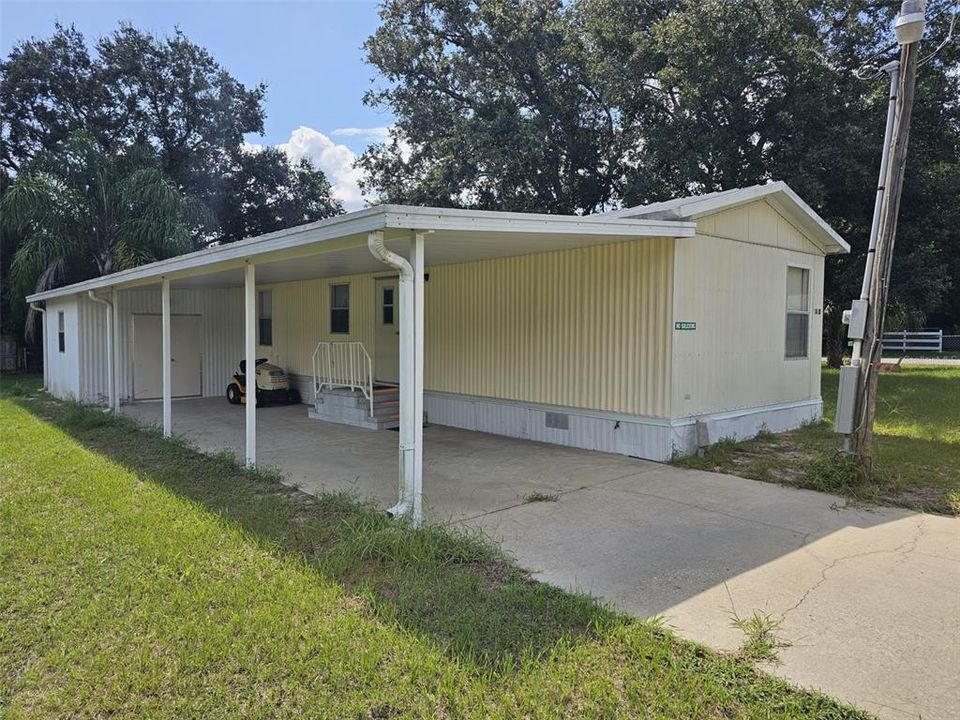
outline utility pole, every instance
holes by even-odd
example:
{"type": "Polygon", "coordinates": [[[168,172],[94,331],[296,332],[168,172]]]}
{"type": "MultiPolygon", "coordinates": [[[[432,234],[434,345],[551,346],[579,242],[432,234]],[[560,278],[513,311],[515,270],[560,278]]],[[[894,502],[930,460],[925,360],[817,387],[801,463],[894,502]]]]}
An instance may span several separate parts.
{"type": "Polygon", "coordinates": [[[865,476],[869,476],[872,462],[872,446],[877,384],[877,364],[881,361],[883,332],[895,241],[913,102],[919,45],[925,23],[925,0],[905,0],[895,26],[898,43],[901,47],[900,61],[891,63],[882,68],[891,76],[891,91],[879,182],[861,297],[846,316],[854,343],[851,365],[841,371],[835,431],[846,434],[845,451],[854,453],[865,476]]]}

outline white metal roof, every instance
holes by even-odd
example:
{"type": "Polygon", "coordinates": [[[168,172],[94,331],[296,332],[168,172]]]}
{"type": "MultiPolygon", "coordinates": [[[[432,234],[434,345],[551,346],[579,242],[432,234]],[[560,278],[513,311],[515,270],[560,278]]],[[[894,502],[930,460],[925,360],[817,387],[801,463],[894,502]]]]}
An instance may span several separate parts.
{"type": "Polygon", "coordinates": [[[778,181],[766,184],[711,193],[703,195],[686,197],[619,210],[594,216],[598,219],[621,218],[675,220],[695,220],[700,217],[735,208],[762,199],[769,203],[790,220],[827,254],[849,253],[850,247],[841,236],[791,189],[785,182],[778,181]]]}
{"type": "Polygon", "coordinates": [[[384,231],[386,245],[405,254],[412,229],[427,232],[425,247],[427,264],[436,265],[617,242],[647,237],[693,237],[696,223],[652,218],[590,217],[466,210],[395,205],[381,205],[233,243],[206,249],[31,295],[26,300],[33,302],[108,287],[128,287],[158,282],[165,276],[176,286],[241,284],[239,269],[248,262],[257,263],[257,280],[263,283],[386,270],[385,266],[371,255],[365,246],[368,232],[384,231]]]}

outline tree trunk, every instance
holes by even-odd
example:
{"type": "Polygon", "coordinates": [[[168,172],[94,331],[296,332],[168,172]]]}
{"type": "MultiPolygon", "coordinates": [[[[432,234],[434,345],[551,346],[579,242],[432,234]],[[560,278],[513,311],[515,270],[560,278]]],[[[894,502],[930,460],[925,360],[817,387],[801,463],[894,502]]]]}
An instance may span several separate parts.
{"type": "Polygon", "coordinates": [[[823,349],[827,359],[827,366],[835,369],[841,367],[843,361],[844,345],[846,338],[846,329],[842,322],[842,307],[830,304],[824,310],[825,335],[823,349]]]}

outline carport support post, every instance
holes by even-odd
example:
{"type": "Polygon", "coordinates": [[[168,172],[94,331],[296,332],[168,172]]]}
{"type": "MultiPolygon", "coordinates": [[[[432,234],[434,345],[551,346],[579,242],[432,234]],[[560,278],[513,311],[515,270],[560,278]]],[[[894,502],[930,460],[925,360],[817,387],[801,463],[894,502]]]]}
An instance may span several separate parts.
{"type": "Polygon", "coordinates": [[[170,280],[164,276],[161,281],[162,329],[162,397],[163,419],[163,435],[169,438],[172,434],[172,379],[171,356],[172,351],[171,334],[171,317],[170,280]]]}
{"type": "Polygon", "coordinates": [[[413,332],[413,351],[414,363],[413,374],[414,464],[413,475],[412,520],[414,527],[419,527],[422,521],[422,492],[424,387],[424,278],[425,263],[424,258],[424,232],[415,232],[411,244],[410,258],[413,271],[413,332]]]}
{"type": "Polygon", "coordinates": [[[399,364],[400,396],[399,463],[399,502],[387,511],[390,515],[409,517],[414,528],[419,527],[421,522],[421,473],[422,457],[418,448],[422,440],[422,381],[423,277],[423,233],[416,233],[411,243],[411,261],[384,247],[384,231],[374,231],[368,234],[368,248],[375,257],[398,271],[400,278],[399,288],[400,300],[399,310],[400,330],[399,364]],[[419,286],[422,299],[417,303],[415,289],[419,286]],[[414,263],[420,267],[419,276],[414,269],[414,263]]]}
{"type": "Polygon", "coordinates": [[[256,461],[256,305],[255,264],[248,262],[245,268],[244,283],[245,337],[245,354],[246,398],[245,413],[246,426],[245,459],[247,467],[255,467],[256,461]]]}
{"type": "Polygon", "coordinates": [[[119,362],[119,311],[118,307],[119,297],[119,292],[116,288],[111,290],[112,299],[112,305],[110,314],[111,332],[111,345],[109,349],[111,362],[110,371],[110,389],[112,401],[112,409],[115,413],[119,413],[120,405],[120,392],[117,369],[119,362]]]}

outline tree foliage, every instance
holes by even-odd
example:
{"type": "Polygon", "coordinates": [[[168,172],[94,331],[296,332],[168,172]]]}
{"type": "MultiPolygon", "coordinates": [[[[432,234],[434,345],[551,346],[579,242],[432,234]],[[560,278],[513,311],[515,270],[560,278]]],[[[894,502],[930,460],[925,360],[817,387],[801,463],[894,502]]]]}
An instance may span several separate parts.
{"type": "Polygon", "coordinates": [[[467,3],[460,0],[395,0],[382,6],[380,28],[366,43],[368,58],[391,85],[366,95],[369,104],[389,106],[398,118],[394,142],[364,155],[360,163],[368,175],[368,186],[389,198],[410,202],[563,213],[592,211],[610,197],[617,152],[613,120],[583,60],[584,49],[571,29],[572,15],[557,1],[467,3]],[[412,141],[406,157],[404,140],[412,141]]]}
{"type": "Polygon", "coordinates": [[[0,167],[4,208],[23,215],[5,219],[3,281],[4,324],[19,314],[24,288],[32,289],[37,272],[44,284],[80,279],[213,242],[228,242],[343,212],[323,172],[304,162],[294,166],[283,153],[273,150],[252,154],[245,150],[244,135],[263,132],[265,85],[247,87],[236,79],[207,52],[178,30],[164,39],[125,24],[90,47],[77,29],[57,25],[51,37],[20,42],[0,65],[0,167]],[[77,194],[82,180],[110,195],[109,212],[122,212],[124,221],[115,226],[94,211],[91,198],[77,194]],[[196,210],[201,202],[207,209],[202,224],[170,224],[175,214],[169,203],[196,210]],[[137,195],[157,204],[153,218],[132,203],[137,195]],[[165,237],[131,235],[138,226],[153,233],[164,227],[165,237]],[[51,232],[53,222],[76,234],[68,236],[51,232]],[[49,209],[42,223],[29,207],[49,209]],[[145,164],[137,172],[127,171],[139,163],[145,164]]]}
{"type": "Polygon", "coordinates": [[[343,213],[342,203],[332,197],[330,184],[324,174],[314,168],[309,159],[305,158],[291,168],[284,153],[274,147],[241,153],[221,177],[223,192],[218,196],[217,215],[224,218],[218,235],[225,243],[343,213]]]}
{"type": "MultiPolygon", "coordinates": [[[[398,117],[391,140],[368,151],[359,162],[367,172],[367,189],[390,201],[517,210],[582,213],[782,179],[788,182],[850,241],[853,255],[828,265],[827,304],[846,304],[858,292],[876,185],[888,91],[885,75],[861,81],[853,72],[866,61],[878,66],[895,56],[890,29],[900,3],[893,0],[741,0],[577,0],[387,0],[381,10],[381,26],[366,44],[368,59],[379,71],[384,84],[366,95],[368,104],[387,107],[398,117]]],[[[960,324],[960,262],[955,249],[960,238],[960,66],[955,42],[921,68],[901,217],[893,295],[904,317],[939,316],[941,322],[960,324]]],[[[944,38],[949,17],[942,2],[930,8],[929,39],[944,38]]]]}
{"type": "Polygon", "coordinates": [[[106,153],[92,137],[76,131],[54,150],[43,150],[26,163],[0,202],[4,237],[15,237],[20,241],[12,256],[9,277],[15,296],[46,290],[59,285],[121,270],[188,251],[193,248],[193,238],[207,229],[212,221],[206,208],[195,200],[184,198],[163,172],[149,146],[135,145],[120,153],[106,153]]]}
{"type": "MultiPolygon", "coordinates": [[[[215,211],[221,227],[240,228],[253,235],[276,229],[275,217],[318,219],[343,210],[330,194],[330,186],[322,172],[309,166],[293,167],[282,153],[270,152],[251,161],[242,144],[247,133],[263,133],[265,86],[247,87],[236,79],[207,52],[178,30],[164,39],[125,24],[111,34],[96,41],[92,53],[81,34],[73,28],[58,25],[50,39],[29,39],[17,45],[0,67],[0,109],[2,113],[0,161],[8,172],[15,172],[39,152],[56,148],[72,131],[83,131],[109,151],[146,144],[154,149],[160,167],[181,191],[202,201],[215,211]],[[307,197],[279,191],[271,195],[272,212],[262,212],[255,197],[239,203],[232,196],[239,186],[255,186],[265,173],[273,177],[278,187],[293,188],[307,197]]],[[[231,231],[206,237],[206,241],[228,241],[244,237],[231,231]]]]}

